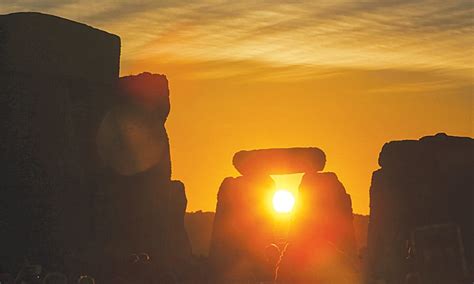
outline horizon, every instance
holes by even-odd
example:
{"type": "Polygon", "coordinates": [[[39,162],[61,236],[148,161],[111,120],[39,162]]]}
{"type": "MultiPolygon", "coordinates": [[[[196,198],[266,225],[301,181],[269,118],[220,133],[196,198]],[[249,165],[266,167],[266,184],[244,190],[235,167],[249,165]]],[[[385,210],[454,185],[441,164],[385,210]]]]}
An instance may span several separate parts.
{"type": "Polygon", "coordinates": [[[327,153],[327,167],[323,170],[336,172],[352,199],[354,213],[369,215],[369,190],[372,172],[379,168],[377,157],[384,143],[395,140],[418,139],[423,136],[444,132],[450,135],[473,137],[472,120],[472,71],[473,55],[468,47],[473,45],[472,24],[470,18],[474,9],[472,2],[449,3],[430,1],[391,3],[365,2],[309,3],[273,5],[267,2],[240,4],[223,1],[202,1],[191,4],[180,4],[172,1],[156,4],[145,0],[140,6],[110,1],[95,4],[91,1],[61,3],[52,0],[24,2],[6,1],[0,5],[0,14],[31,10],[55,15],[87,24],[120,36],[122,40],[120,76],[135,74],[145,71],[167,75],[170,88],[171,111],[166,126],[170,138],[173,178],[184,181],[188,202],[187,211],[215,211],[216,194],[224,177],[239,175],[232,165],[232,155],[241,150],[281,147],[319,147],[327,153]]]}

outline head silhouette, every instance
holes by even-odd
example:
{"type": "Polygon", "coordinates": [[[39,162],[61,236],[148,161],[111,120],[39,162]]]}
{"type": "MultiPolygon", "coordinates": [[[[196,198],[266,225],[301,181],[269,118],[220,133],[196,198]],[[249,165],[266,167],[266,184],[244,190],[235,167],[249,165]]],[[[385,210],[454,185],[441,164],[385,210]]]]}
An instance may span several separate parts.
{"type": "Polygon", "coordinates": [[[127,262],[131,264],[135,264],[139,262],[140,259],[138,255],[136,254],[132,254],[128,256],[127,261],[127,262]]]}
{"type": "Polygon", "coordinates": [[[141,253],[138,255],[139,261],[139,262],[143,263],[147,263],[150,262],[150,256],[146,253],[141,253]]]}
{"type": "Polygon", "coordinates": [[[265,255],[268,262],[275,265],[277,264],[280,258],[281,252],[277,245],[273,244],[269,244],[265,249],[265,255]]]}

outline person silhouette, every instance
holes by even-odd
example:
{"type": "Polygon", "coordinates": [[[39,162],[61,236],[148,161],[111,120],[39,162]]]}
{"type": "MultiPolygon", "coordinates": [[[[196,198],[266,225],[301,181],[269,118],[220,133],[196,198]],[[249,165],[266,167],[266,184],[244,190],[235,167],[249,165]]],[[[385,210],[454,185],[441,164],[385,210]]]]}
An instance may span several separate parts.
{"type": "Polygon", "coordinates": [[[278,246],[274,244],[271,244],[266,247],[265,248],[265,262],[263,266],[263,271],[262,276],[264,281],[274,281],[275,279],[276,273],[276,269],[281,257],[281,252],[278,246]]]}

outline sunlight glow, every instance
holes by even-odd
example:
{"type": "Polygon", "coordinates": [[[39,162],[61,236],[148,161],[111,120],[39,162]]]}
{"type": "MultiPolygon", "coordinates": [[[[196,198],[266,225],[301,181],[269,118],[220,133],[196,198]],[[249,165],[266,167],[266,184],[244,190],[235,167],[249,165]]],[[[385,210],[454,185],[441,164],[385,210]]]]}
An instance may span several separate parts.
{"type": "Polygon", "coordinates": [[[286,190],[277,190],[273,196],[273,207],[276,212],[281,213],[290,213],[294,206],[295,200],[295,199],[292,193],[286,190]]]}

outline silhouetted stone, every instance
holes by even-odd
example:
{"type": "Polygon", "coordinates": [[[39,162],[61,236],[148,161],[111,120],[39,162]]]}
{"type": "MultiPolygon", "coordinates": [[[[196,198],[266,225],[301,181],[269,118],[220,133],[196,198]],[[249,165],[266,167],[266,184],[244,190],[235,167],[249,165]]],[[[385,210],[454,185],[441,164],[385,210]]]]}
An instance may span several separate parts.
{"type": "Polygon", "coordinates": [[[121,174],[126,175],[132,175],[146,170],[158,164],[163,176],[170,178],[171,174],[171,165],[169,153],[169,139],[164,125],[170,109],[167,76],[147,73],[143,73],[135,76],[128,76],[120,78],[118,92],[115,105],[107,114],[101,124],[98,136],[98,147],[100,155],[105,163],[121,174]]]}
{"type": "Polygon", "coordinates": [[[452,224],[459,227],[465,248],[465,256],[472,273],[473,231],[472,213],[473,199],[474,140],[470,138],[448,136],[444,134],[424,137],[419,140],[396,141],[385,144],[379,158],[379,164],[383,167],[373,173],[370,195],[370,218],[368,240],[370,277],[375,278],[384,278],[391,283],[400,283],[408,272],[406,263],[407,245],[412,238],[412,234],[417,228],[427,226],[439,224],[452,224]]]}
{"type": "Polygon", "coordinates": [[[6,263],[14,263],[29,255],[33,261],[41,259],[44,264],[52,262],[55,256],[64,254],[66,250],[80,250],[86,241],[92,239],[91,222],[93,217],[91,196],[98,184],[94,177],[100,170],[100,160],[97,154],[95,138],[98,126],[108,107],[110,99],[114,94],[119,72],[120,39],[116,36],[72,21],[53,16],[36,13],[19,13],[0,16],[0,133],[0,158],[2,166],[0,173],[1,184],[0,225],[2,260],[6,263]]]}
{"type": "Polygon", "coordinates": [[[230,281],[247,281],[251,279],[261,279],[265,263],[265,247],[272,242],[272,221],[270,208],[267,197],[276,189],[271,177],[251,175],[224,179],[219,190],[211,242],[211,246],[209,255],[212,275],[218,283],[224,283],[230,281]]]}
{"type": "MultiPolygon", "coordinates": [[[[105,216],[96,216],[108,223],[98,226],[107,232],[112,232],[104,242],[117,254],[123,256],[135,252],[148,252],[153,259],[164,259],[170,257],[167,253],[168,249],[180,250],[174,245],[174,241],[186,238],[183,224],[186,200],[182,183],[168,180],[160,175],[160,167],[153,167],[149,170],[130,176],[124,176],[111,171],[101,178],[104,182],[104,201],[97,205],[98,210],[105,210],[105,216]],[[181,226],[181,232],[175,234],[176,226],[181,226]]],[[[183,243],[181,247],[189,247],[189,244],[183,243]]]]}
{"type": "MultiPolygon", "coordinates": [[[[115,84],[119,73],[120,40],[118,36],[99,30],[83,24],[55,16],[38,13],[26,12],[6,15],[0,15],[0,66],[1,71],[18,77],[18,73],[30,78],[31,83],[49,83],[40,79],[49,78],[64,81],[65,92],[69,87],[65,82],[70,81],[78,83],[82,80],[89,83],[94,82],[101,85],[106,84],[115,84]],[[38,81],[34,81],[37,77],[38,81]]],[[[106,93],[96,96],[96,100],[103,99],[106,93]]],[[[81,93],[76,93],[77,97],[81,93]]]]}
{"type": "MultiPolygon", "coordinates": [[[[168,84],[165,76],[147,73],[118,79],[119,67],[120,40],[117,36],[74,22],[53,16],[34,13],[18,13],[0,17],[0,130],[2,134],[0,144],[1,171],[0,226],[2,264],[20,264],[26,256],[33,262],[46,266],[61,263],[70,268],[72,263],[79,263],[100,275],[119,271],[120,267],[113,264],[133,253],[145,253],[151,256],[152,261],[175,274],[179,280],[183,280],[187,263],[191,258],[191,250],[184,226],[184,215],[187,202],[183,183],[170,180],[171,166],[168,139],[164,124],[170,108],[168,84]]],[[[15,271],[15,267],[7,267],[11,271],[15,271]]]]}
{"type": "MultiPolygon", "coordinates": [[[[172,259],[174,261],[188,261],[192,253],[192,249],[185,229],[184,220],[187,203],[184,184],[180,181],[171,181],[169,188],[170,192],[169,194],[168,215],[167,213],[168,228],[166,229],[169,246],[168,244],[164,246],[168,249],[168,254],[172,259]]],[[[164,247],[161,243],[157,249],[161,249],[164,247]]],[[[165,203],[159,205],[164,207],[165,203]]]]}
{"type": "Polygon", "coordinates": [[[281,276],[280,280],[302,281],[297,283],[316,283],[326,276],[335,275],[352,283],[356,272],[353,263],[356,257],[356,249],[352,219],[351,199],[334,173],[317,173],[324,168],[325,155],[319,148],[289,148],[246,151],[237,152],[233,158],[234,166],[245,175],[235,178],[226,178],[219,189],[217,206],[211,242],[210,257],[211,270],[217,283],[236,281],[268,281],[272,279],[273,268],[265,257],[265,249],[274,242],[281,246],[288,242],[288,246],[282,259],[281,276]],[[288,225],[290,215],[275,215],[272,209],[272,198],[276,188],[269,174],[288,174],[297,172],[305,172],[300,187],[296,206],[297,210],[292,217],[291,233],[287,241],[284,226],[288,225]],[[321,274],[331,266],[331,273],[321,274]],[[305,258],[309,255],[312,259],[305,258]]]}
{"type": "Polygon", "coordinates": [[[343,252],[351,256],[355,254],[356,248],[353,224],[353,216],[351,199],[349,194],[347,194],[343,185],[334,173],[328,172],[322,173],[306,173],[303,177],[299,188],[297,213],[295,213],[294,226],[292,234],[295,239],[293,247],[297,246],[298,238],[304,238],[301,245],[307,245],[306,242],[311,243],[311,239],[315,238],[318,239],[322,238],[330,242],[343,252]]]}
{"type": "Polygon", "coordinates": [[[168,81],[165,75],[159,74],[154,74],[147,72],[145,72],[140,74],[121,77],[119,83],[120,94],[124,100],[128,103],[132,102],[133,103],[140,106],[145,109],[156,114],[156,118],[165,121],[169,113],[170,107],[168,81]]]}
{"type": "Polygon", "coordinates": [[[113,233],[101,241],[108,249],[108,253],[112,258],[142,252],[148,253],[153,261],[171,269],[179,276],[184,272],[180,271],[193,255],[184,226],[184,216],[187,202],[183,183],[170,180],[171,166],[168,138],[164,124],[169,111],[169,92],[167,78],[163,75],[143,73],[138,75],[120,78],[117,98],[113,107],[101,123],[98,139],[98,148],[105,164],[109,169],[103,178],[103,194],[107,196],[102,204],[97,206],[98,210],[106,209],[104,221],[100,226],[113,233]]]}
{"type": "Polygon", "coordinates": [[[238,171],[243,175],[254,174],[271,175],[286,174],[308,172],[314,172],[323,170],[325,165],[326,159],[324,152],[317,148],[277,148],[275,149],[265,149],[246,151],[241,151],[236,153],[233,158],[233,164],[238,171]]]}
{"type": "Polygon", "coordinates": [[[333,283],[353,283],[357,271],[354,265],[356,258],[356,248],[353,224],[353,216],[350,196],[346,192],[342,184],[334,173],[327,172],[323,173],[312,172],[304,175],[299,189],[297,210],[294,216],[287,247],[282,258],[277,279],[291,283],[325,283],[334,276],[333,283]],[[346,282],[338,282],[338,279],[345,279],[346,282]]]}

